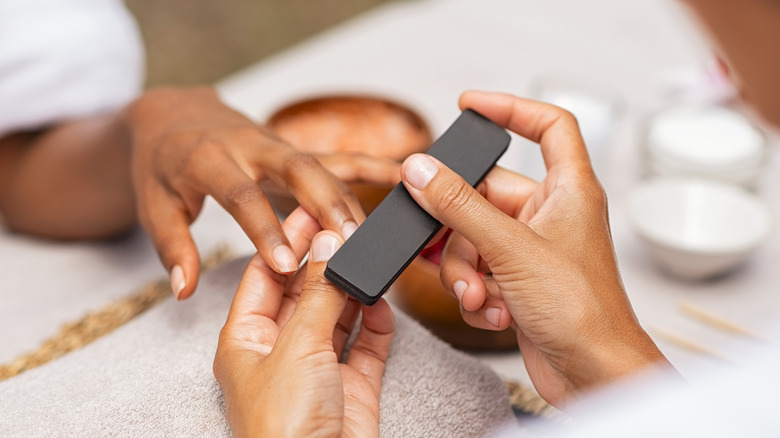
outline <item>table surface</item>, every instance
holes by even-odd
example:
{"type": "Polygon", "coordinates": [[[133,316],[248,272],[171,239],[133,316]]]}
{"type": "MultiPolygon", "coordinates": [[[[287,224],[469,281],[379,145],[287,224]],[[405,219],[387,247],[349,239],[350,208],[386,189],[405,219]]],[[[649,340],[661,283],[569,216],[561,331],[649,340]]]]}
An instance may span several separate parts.
{"type": "MultiPolygon", "coordinates": [[[[780,317],[780,286],[775,266],[780,259],[780,240],[776,231],[739,271],[712,282],[683,282],[663,274],[631,229],[624,210],[627,191],[640,180],[640,121],[650,111],[668,103],[669,95],[657,80],[660,73],[672,68],[702,65],[711,59],[711,51],[690,18],[672,0],[596,0],[585,2],[574,0],[424,0],[389,3],[221,81],[218,87],[226,102],[260,122],[278,107],[302,97],[335,92],[362,92],[390,97],[410,105],[424,115],[435,133],[441,133],[458,114],[457,97],[465,89],[498,90],[526,96],[532,93],[534,84],[549,77],[610,87],[625,105],[608,141],[591,148],[594,164],[609,196],[612,231],[624,282],[639,318],[667,356],[686,377],[695,379],[701,369],[723,366],[715,359],[681,348],[656,335],[662,331],[674,332],[738,363],[737,352],[745,340],[697,322],[679,312],[679,302],[689,302],[760,332],[765,324],[780,317]]],[[[165,275],[147,237],[141,231],[121,241],[102,243],[56,243],[0,232],[0,362],[7,361],[37,345],[61,325],[165,275]]],[[[203,255],[222,243],[229,243],[240,255],[254,248],[231,218],[210,199],[192,230],[203,255]]],[[[544,177],[537,147],[516,138],[500,164],[536,178],[544,177]]],[[[780,162],[773,156],[757,190],[776,214],[780,211],[780,162]]],[[[519,353],[479,355],[502,375],[528,381],[519,353]]]]}

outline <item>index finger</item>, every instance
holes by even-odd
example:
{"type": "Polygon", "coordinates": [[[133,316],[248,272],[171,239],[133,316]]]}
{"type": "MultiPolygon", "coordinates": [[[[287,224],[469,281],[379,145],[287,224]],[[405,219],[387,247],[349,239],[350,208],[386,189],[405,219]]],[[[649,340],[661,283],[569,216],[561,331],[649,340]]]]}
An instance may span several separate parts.
{"type": "Polygon", "coordinates": [[[462,94],[458,103],[462,109],[471,108],[499,125],[512,131],[540,145],[548,172],[552,167],[563,165],[591,169],[590,160],[576,118],[569,112],[557,106],[541,102],[520,98],[509,94],[475,91],[469,91],[462,94]]]}
{"type": "Polygon", "coordinates": [[[276,182],[286,187],[306,210],[319,220],[323,228],[341,233],[345,237],[350,236],[357,228],[358,222],[353,211],[359,204],[355,196],[346,184],[331,173],[313,156],[299,151],[287,145],[282,144],[275,147],[256,151],[254,159],[265,172],[270,172],[269,176],[276,182]]]}

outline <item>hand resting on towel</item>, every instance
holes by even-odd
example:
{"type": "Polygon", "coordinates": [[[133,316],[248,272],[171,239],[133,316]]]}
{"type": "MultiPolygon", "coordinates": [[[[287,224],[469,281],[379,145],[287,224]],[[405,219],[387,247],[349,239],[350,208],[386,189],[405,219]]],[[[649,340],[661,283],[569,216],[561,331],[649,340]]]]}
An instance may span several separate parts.
{"type": "Polygon", "coordinates": [[[259,254],[251,260],[243,276],[221,335],[214,363],[214,372],[224,393],[229,423],[235,436],[328,436],[379,437],[379,397],[382,378],[394,332],[394,319],[389,305],[384,300],[371,307],[363,307],[329,282],[322,276],[327,261],[343,242],[341,236],[327,230],[316,234],[320,229],[315,219],[299,206],[282,224],[299,259],[312,245],[307,266],[292,276],[278,275],[259,254]],[[344,364],[339,361],[356,320],[362,309],[362,318],[359,331],[344,364]]]}

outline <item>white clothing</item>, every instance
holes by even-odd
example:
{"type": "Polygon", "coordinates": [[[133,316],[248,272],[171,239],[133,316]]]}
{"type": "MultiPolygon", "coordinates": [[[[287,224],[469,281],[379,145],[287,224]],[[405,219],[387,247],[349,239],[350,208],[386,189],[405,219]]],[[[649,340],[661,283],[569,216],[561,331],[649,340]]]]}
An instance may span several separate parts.
{"type": "MultiPolygon", "coordinates": [[[[766,344],[758,343],[751,349],[731,349],[729,359],[735,363],[713,363],[712,368],[703,369],[697,379],[686,384],[674,373],[652,373],[622,382],[587,397],[577,406],[570,406],[566,411],[575,419],[575,423],[560,427],[549,424],[541,424],[530,433],[530,437],[583,438],[617,438],[696,437],[719,438],[744,437],[780,437],[780,418],[778,414],[777,396],[780,392],[780,335],[780,326],[764,330],[772,335],[766,344]]],[[[495,438],[528,436],[527,431],[509,428],[497,434],[495,438]]]]}
{"type": "Polygon", "coordinates": [[[144,77],[143,46],[137,26],[121,0],[0,0],[0,138],[14,131],[40,128],[56,122],[116,109],[126,104],[140,93],[144,77]]]}

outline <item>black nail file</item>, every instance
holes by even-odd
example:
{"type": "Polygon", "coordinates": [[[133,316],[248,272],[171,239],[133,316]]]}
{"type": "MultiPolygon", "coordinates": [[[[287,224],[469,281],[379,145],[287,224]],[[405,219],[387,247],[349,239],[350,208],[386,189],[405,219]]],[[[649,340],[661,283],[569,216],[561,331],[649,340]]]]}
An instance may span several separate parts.
{"type": "MultiPolygon", "coordinates": [[[[402,183],[399,183],[332,257],[327,264],[325,277],[364,304],[371,305],[375,303],[419,253],[443,225],[417,205],[402,183]]],[[[427,153],[439,160],[474,187],[481,181],[508,147],[511,138],[504,129],[472,110],[466,109],[443,135],[435,141],[427,153]]]]}

